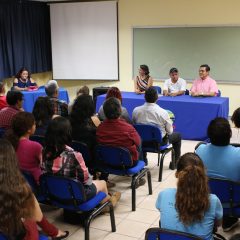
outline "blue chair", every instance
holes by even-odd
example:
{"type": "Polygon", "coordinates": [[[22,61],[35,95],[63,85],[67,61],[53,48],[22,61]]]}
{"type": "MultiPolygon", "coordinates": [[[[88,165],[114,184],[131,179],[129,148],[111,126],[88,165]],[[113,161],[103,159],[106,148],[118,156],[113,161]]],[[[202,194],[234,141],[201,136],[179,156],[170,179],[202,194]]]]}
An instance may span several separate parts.
{"type": "Polygon", "coordinates": [[[201,240],[203,239],[199,237],[194,235],[177,231],[170,230],[158,228],[149,228],[146,232],[145,236],[145,240],[182,240],[201,240]]]}
{"type": "Polygon", "coordinates": [[[222,204],[223,208],[223,215],[227,216],[236,217],[240,218],[240,182],[235,182],[230,180],[210,177],[209,182],[210,192],[216,195],[220,200],[222,204]]]}
{"type": "MultiPolygon", "coordinates": [[[[48,237],[43,235],[39,235],[39,240],[48,240],[48,237]]],[[[1,232],[0,234],[0,240],[8,240],[7,236],[6,238],[1,232]]]]}
{"type": "Polygon", "coordinates": [[[31,137],[30,135],[30,140],[37,142],[43,146],[44,148],[45,144],[45,137],[40,135],[32,135],[31,137]]]}
{"type": "Polygon", "coordinates": [[[40,177],[41,186],[44,190],[47,198],[50,202],[53,205],[63,209],[75,212],[84,212],[86,215],[84,219],[85,235],[85,240],[89,240],[89,230],[90,224],[93,218],[94,218],[102,212],[104,208],[108,206],[110,210],[110,218],[111,222],[112,232],[116,231],[114,212],[112,204],[110,201],[100,204],[101,202],[107,195],[103,192],[99,192],[96,196],[89,200],[86,200],[83,184],[75,179],[66,178],[66,177],[45,174],[40,177]]]}
{"type": "Polygon", "coordinates": [[[161,87],[159,86],[154,86],[152,87],[156,90],[158,94],[161,94],[161,87]]]}
{"type": "Polygon", "coordinates": [[[0,138],[3,138],[4,135],[6,130],[4,129],[6,128],[0,128],[0,138]]]}
{"type": "Polygon", "coordinates": [[[170,169],[175,169],[176,165],[175,160],[174,162],[175,156],[174,150],[171,144],[161,145],[162,141],[162,139],[161,130],[156,126],[148,124],[134,124],[134,126],[136,130],[140,136],[142,140],[142,150],[143,152],[147,152],[158,153],[158,167],[160,163],[159,172],[159,176],[158,181],[162,181],[163,162],[165,157],[167,153],[171,152],[172,154],[172,160],[170,164],[170,169]],[[144,147],[144,143],[148,143],[146,142],[151,142],[151,146],[144,147]],[[161,155],[161,160],[160,158],[161,155]]]}
{"type": "Polygon", "coordinates": [[[111,174],[125,176],[131,176],[132,178],[131,184],[132,192],[132,211],[136,211],[136,184],[141,178],[147,174],[148,186],[150,196],[152,193],[152,189],[151,174],[148,168],[145,168],[145,164],[144,161],[139,160],[135,166],[132,166],[133,163],[130,152],[126,148],[110,146],[102,145],[98,145],[96,149],[96,157],[99,170],[111,174]]]}

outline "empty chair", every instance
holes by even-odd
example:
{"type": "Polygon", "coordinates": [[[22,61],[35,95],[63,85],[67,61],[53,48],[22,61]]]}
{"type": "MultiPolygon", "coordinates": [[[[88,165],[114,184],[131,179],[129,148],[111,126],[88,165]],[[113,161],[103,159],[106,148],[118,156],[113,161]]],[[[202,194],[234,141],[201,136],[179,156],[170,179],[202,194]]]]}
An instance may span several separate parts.
{"type": "Polygon", "coordinates": [[[161,94],[162,89],[161,88],[160,86],[153,86],[153,88],[158,92],[156,93],[161,94]]]}

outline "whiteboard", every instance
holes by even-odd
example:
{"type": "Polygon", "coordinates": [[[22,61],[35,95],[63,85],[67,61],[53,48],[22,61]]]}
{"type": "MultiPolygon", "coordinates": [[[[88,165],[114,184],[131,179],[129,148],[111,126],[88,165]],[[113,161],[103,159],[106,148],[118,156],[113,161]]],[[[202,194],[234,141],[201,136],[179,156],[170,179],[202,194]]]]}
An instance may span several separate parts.
{"type": "Polygon", "coordinates": [[[105,1],[101,2],[83,2],[61,3],[53,3],[50,6],[52,53],[53,77],[55,79],[70,79],[93,80],[118,80],[118,39],[117,16],[117,1],[105,1]]]}

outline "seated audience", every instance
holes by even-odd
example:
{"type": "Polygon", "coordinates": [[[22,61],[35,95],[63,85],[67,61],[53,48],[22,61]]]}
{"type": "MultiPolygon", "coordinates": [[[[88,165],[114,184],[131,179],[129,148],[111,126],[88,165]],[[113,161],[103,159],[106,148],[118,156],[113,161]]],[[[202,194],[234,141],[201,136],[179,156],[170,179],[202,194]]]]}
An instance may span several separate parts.
{"type": "Polygon", "coordinates": [[[176,96],[185,94],[186,88],[186,81],[183,79],[179,77],[178,69],[176,68],[171,68],[169,72],[170,79],[165,80],[163,90],[163,95],[166,96],[176,96]]]}
{"type": "Polygon", "coordinates": [[[1,216],[0,221],[0,232],[4,234],[8,239],[29,240],[35,240],[39,239],[38,226],[46,234],[52,238],[50,239],[66,239],[70,235],[68,231],[63,232],[57,228],[44,217],[38,202],[35,197],[29,185],[19,170],[17,161],[14,149],[8,141],[4,140],[0,140],[0,189],[1,194],[0,203],[0,212],[1,216]]]}
{"type": "Polygon", "coordinates": [[[216,81],[209,77],[210,67],[206,64],[203,65],[201,65],[199,71],[199,78],[195,80],[194,81],[191,90],[191,95],[195,97],[200,96],[216,96],[218,92],[216,81]]]}
{"type": "Polygon", "coordinates": [[[31,75],[29,71],[24,67],[19,70],[19,71],[16,75],[14,80],[13,85],[14,90],[22,91],[23,90],[28,90],[29,87],[37,87],[37,85],[35,81],[31,78],[31,75]]]}
{"type": "MultiPolygon", "coordinates": [[[[221,118],[216,118],[210,122],[207,132],[210,139],[211,144],[203,144],[198,147],[196,152],[200,157],[202,159],[207,171],[208,176],[212,177],[216,177],[225,179],[229,179],[235,181],[240,181],[240,148],[230,145],[230,139],[232,134],[230,125],[227,119],[221,118]]],[[[228,231],[232,229],[238,223],[238,219],[233,217],[229,217],[223,216],[223,230],[228,231]]]]}
{"type": "Polygon", "coordinates": [[[49,98],[47,97],[39,97],[36,101],[34,105],[33,112],[32,112],[34,116],[36,125],[36,129],[34,134],[37,135],[44,136],[48,125],[51,120],[58,115],[54,115],[54,110],[51,102],[49,98]]]}
{"type": "Polygon", "coordinates": [[[0,110],[8,106],[6,99],[5,92],[5,86],[3,82],[0,82],[0,110]]]}
{"type": "Polygon", "coordinates": [[[14,115],[15,115],[21,111],[23,111],[22,107],[23,105],[23,94],[19,91],[8,91],[6,98],[8,106],[4,108],[0,111],[0,128],[4,128],[6,129],[10,128],[12,119],[14,115]]]}
{"type": "Polygon", "coordinates": [[[63,101],[58,99],[59,93],[59,88],[58,84],[56,80],[50,80],[45,86],[45,91],[47,95],[50,99],[51,102],[53,106],[54,112],[54,114],[59,115],[65,117],[69,116],[68,115],[68,104],[63,101]]]}
{"type": "Polygon", "coordinates": [[[232,129],[232,136],[230,140],[231,143],[240,144],[240,131],[239,133],[240,129],[240,108],[237,108],[234,112],[231,118],[232,123],[233,121],[234,127],[232,129]]]}
{"type": "Polygon", "coordinates": [[[97,116],[94,115],[95,111],[95,109],[92,97],[89,95],[83,94],[79,96],[78,96],[73,106],[72,111],[70,115],[70,120],[72,127],[72,139],[78,141],[85,143],[88,147],[90,151],[91,154],[92,152],[92,162],[88,163],[88,167],[91,173],[94,173],[93,169],[95,168],[95,163],[94,158],[95,148],[97,143],[96,138],[96,130],[100,123],[100,121],[97,116]]]}
{"type": "Polygon", "coordinates": [[[170,119],[168,112],[156,104],[158,97],[157,91],[153,88],[155,87],[150,87],[145,93],[145,100],[146,102],[141,106],[137,107],[133,110],[132,117],[134,123],[147,124],[152,124],[156,125],[160,128],[162,135],[162,144],[164,145],[168,143],[168,141],[172,144],[175,152],[175,162],[178,160],[181,154],[181,137],[180,133],[174,132],[173,131],[172,121],[170,119]]]}
{"type": "Polygon", "coordinates": [[[160,226],[165,229],[174,230],[196,235],[203,239],[212,240],[213,238],[213,230],[222,223],[221,222],[223,211],[221,203],[215,194],[209,194],[208,179],[206,175],[204,166],[200,158],[195,153],[187,153],[179,158],[177,166],[176,179],[177,177],[177,189],[173,188],[169,188],[164,190],[159,193],[156,203],[156,207],[160,212],[160,226]]]}
{"type": "MultiPolygon", "coordinates": [[[[118,98],[122,105],[122,96],[120,90],[116,87],[111,87],[108,91],[106,95],[106,99],[110,99],[108,98],[113,97],[118,98]]],[[[131,120],[128,113],[126,108],[122,106],[121,107],[122,109],[121,118],[126,120],[129,123],[131,123],[131,120]]],[[[105,120],[106,118],[105,113],[104,115],[103,105],[99,108],[98,115],[98,116],[101,121],[105,120]]]]}
{"type": "Polygon", "coordinates": [[[96,195],[100,191],[105,192],[107,195],[103,202],[104,202],[110,199],[113,205],[115,206],[121,195],[120,192],[116,192],[110,197],[108,193],[106,182],[102,180],[93,180],[91,175],[89,173],[81,153],[75,151],[68,146],[71,142],[71,127],[70,122],[66,119],[60,116],[55,118],[49,123],[45,137],[46,144],[43,153],[43,166],[46,172],[56,175],[63,176],[71,178],[75,178],[83,184],[87,200],[90,199],[96,195]]]}
{"type": "Polygon", "coordinates": [[[20,112],[13,117],[12,121],[11,128],[6,134],[7,139],[11,142],[13,146],[16,151],[17,159],[18,157],[19,165],[20,169],[30,172],[33,176],[36,182],[39,183],[39,178],[42,173],[40,166],[42,159],[42,146],[37,142],[29,140],[29,137],[34,134],[36,127],[34,117],[31,113],[25,112],[20,112]]]}
{"type": "Polygon", "coordinates": [[[139,75],[134,79],[134,89],[137,94],[145,93],[146,90],[153,85],[153,79],[149,74],[149,69],[147,65],[140,65],[139,71],[139,75]]]}
{"type": "Polygon", "coordinates": [[[72,109],[72,108],[74,104],[75,100],[76,102],[77,97],[83,94],[88,95],[89,95],[90,90],[89,89],[87,86],[85,86],[81,87],[78,91],[77,90],[76,97],[73,102],[71,102],[68,106],[68,112],[70,116],[72,109]]]}

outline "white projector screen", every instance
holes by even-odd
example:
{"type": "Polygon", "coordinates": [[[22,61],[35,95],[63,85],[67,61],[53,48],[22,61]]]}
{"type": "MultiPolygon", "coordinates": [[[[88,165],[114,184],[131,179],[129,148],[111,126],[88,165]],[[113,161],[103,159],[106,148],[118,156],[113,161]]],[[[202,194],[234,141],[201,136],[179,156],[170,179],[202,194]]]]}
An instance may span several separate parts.
{"type": "Polygon", "coordinates": [[[50,5],[51,28],[52,50],[53,76],[54,79],[98,80],[118,80],[118,56],[117,11],[117,1],[105,1],[103,2],[86,2],[64,3],[55,3],[50,5]]]}

